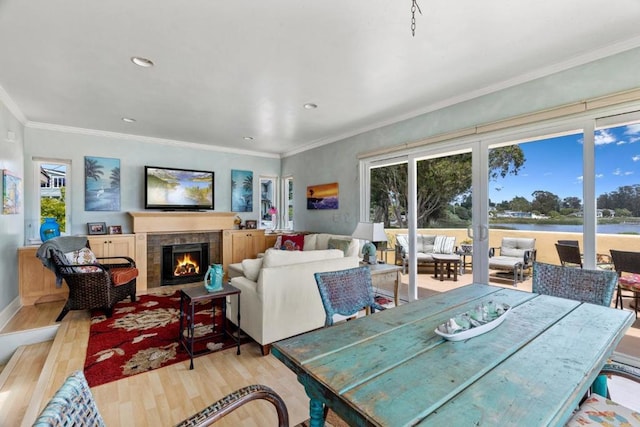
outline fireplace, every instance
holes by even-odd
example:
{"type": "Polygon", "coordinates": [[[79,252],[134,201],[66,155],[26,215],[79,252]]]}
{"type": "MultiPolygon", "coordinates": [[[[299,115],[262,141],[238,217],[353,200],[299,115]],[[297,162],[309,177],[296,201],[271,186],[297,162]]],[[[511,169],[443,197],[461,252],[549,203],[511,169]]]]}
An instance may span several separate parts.
{"type": "Polygon", "coordinates": [[[175,244],[167,245],[162,247],[161,280],[161,285],[172,285],[196,282],[203,280],[208,268],[209,260],[209,243],[190,243],[188,244],[175,244]]]}

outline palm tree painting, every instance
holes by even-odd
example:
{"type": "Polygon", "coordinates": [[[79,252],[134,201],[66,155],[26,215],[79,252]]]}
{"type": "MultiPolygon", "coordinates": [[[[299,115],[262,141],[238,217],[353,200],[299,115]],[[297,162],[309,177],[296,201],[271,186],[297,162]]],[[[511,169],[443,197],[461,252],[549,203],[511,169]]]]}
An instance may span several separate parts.
{"type": "Polygon", "coordinates": [[[85,211],[120,211],[120,160],[111,158],[91,157],[86,156],[85,159],[85,211]]]}
{"type": "Polygon", "coordinates": [[[328,184],[324,184],[309,186],[307,188],[307,209],[315,210],[334,209],[338,209],[338,183],[330,183],[328,184]]]}
{"type": "Polygon", "coordinates": [[[231,170],[231,212],[253,212],[253,171],[231,170]]]}

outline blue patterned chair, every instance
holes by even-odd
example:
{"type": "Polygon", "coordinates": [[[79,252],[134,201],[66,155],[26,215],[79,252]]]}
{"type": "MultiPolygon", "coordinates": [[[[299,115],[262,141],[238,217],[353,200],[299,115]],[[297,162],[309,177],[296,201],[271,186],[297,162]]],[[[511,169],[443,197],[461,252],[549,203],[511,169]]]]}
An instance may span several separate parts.
{"type": "Polygon", "coordinates": [[[376,310],[384,310],[385,308],[375,302],[370,272],[369,267],[364,266],[354,268],[336,271],[315,273],[314,275],[325,311],[326,315],[325,326],[331,326],[334,322],[334,315],[349,316],[353,316],[363,309],[373,312],[376,310]]]}
{"type": "Polygon", "coordinates": [[[605,270],[590,270],[533,262],[532,292],[536,293],[560,297],[605,306],[610,306],[617,283],[617,272],[605,270]]]}
{"type": "MultiPolygon", "coordinates": [[[[101,427],[105,425],[96,405],[92,394],[82,371],[76,371],[69,376],[45,407],[33,425],[35,427],[89,426],[94,427],[101,427]]],[[[279,395],[269,387],[262,385],[250,385],[233,392],[199,412],[177,424],[177,427],[187,427],[204,426],[212,424],[241,406],[253,400],[263,399],[273,404],[277,411],[279,427],[289,427],[288,413],[285,403],[279,395]]]]}

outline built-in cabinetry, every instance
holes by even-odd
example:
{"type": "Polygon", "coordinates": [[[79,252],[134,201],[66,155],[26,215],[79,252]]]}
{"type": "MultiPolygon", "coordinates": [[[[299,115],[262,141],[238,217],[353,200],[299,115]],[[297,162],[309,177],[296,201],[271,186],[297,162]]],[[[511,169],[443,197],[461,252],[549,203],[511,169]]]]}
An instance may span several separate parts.
{"type": "Polygon", "coordinates": [[[135,235],[131,234],[124,234],[120,235],[110,235],[88,236],[90,246],[96,257],[107,257],[126,256],[135,259],[135,235]]]}
{"type": "Polygon", "coordinates": [[[36,303],[60,300],[65,300],[68,295],[68,288],[64,283],[58,288],[55,284],[55,274],[44,266],[40,260],[35,256],[39,246],[26,246],[18,249],[19,288],[21,303],[23,306],[32,305],[36,303]]]}
{"type": "Polygon", "coordinates": [[[256,258],[258,253],[264,252],[266,248],[265,230],[250,230],[244,229],[242,230],[223,230],[223,268],[226,276],[229,264],[236,263],[248,258],[256,258]]]}

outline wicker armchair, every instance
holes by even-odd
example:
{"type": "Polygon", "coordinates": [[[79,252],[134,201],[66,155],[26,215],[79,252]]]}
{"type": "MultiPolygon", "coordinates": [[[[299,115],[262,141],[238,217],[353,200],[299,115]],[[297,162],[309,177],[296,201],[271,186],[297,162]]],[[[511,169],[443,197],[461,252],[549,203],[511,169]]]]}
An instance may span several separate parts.
{"type": "Polygon", "coordinates": [[[637,319],[638,313],[638,306],[640,294],[640,252],[619,251],[611,249],[610,251],[615,270],[619,274],[615,308],[623,309],[623,298],[634,298],[634,312],[637,319]]]}
{"type": "Polygon", "coordinates": [[[535,293],[554,296],[605,306],[610,306],[617,281],[616,272],[604,270],[593,270],[579,269],[549,264],[534,262],[533,267],[532,290],[535,293]]]}
{"type": "MultiPolygon", "coordinates": [[[[35,427],[52,427],[77,425],[84,426],[101,427],[105,425],[96,405],[92,394],[82,371],[76,371],[69,376],[45,407],[33,425],[35,427]]],[[[288,412],[285,403],[280,396],[271,389],[263,385],[251,385],[240,389],[226,396],[194,415],[176,425],[180,427],[193,427],[210,425],[241,406],[253,400],[260,399],[266,400],[273,404],[278,414],[278,427],[289,427],[288,412]]]]}
{"type": "Polygon", "coordinates": [[[376,310],[384,310],[385,308],[375,302],[371,277],[369,267],[364,266],[349,269],[329,272],[322,272],[314,274],[326,315],[325,326],[331,326],[334,322],[334,315],[339,315],[348,317],[354,315],[363,309],[373,312],[376,310]]]}
{"type": "MultiPolygon", "coordinates": [[[[107,257],[95,258],[91,252],[90,255],[95,262],[85,264],[81,263],[71,263],[63,252],[49,242],[42,257],[49,261],[49,265],[54,271],[57,278],[66,282],[69,288],[69,295],[66,303],[56,320],[60,322],[70,310],[103,309],[107,317],[111,316],[113,306],[119,301],[128,297],[134,302],[136,298],[136,280],[138,273],[134,260],[128,257],[107,257]]],[[[79,239],[75,237],[70,237],[65,236],[56,238],[63,246],[65,239],[79,239]]],[[[90,249],[88,241],[83,246],[90,249]]]]}

